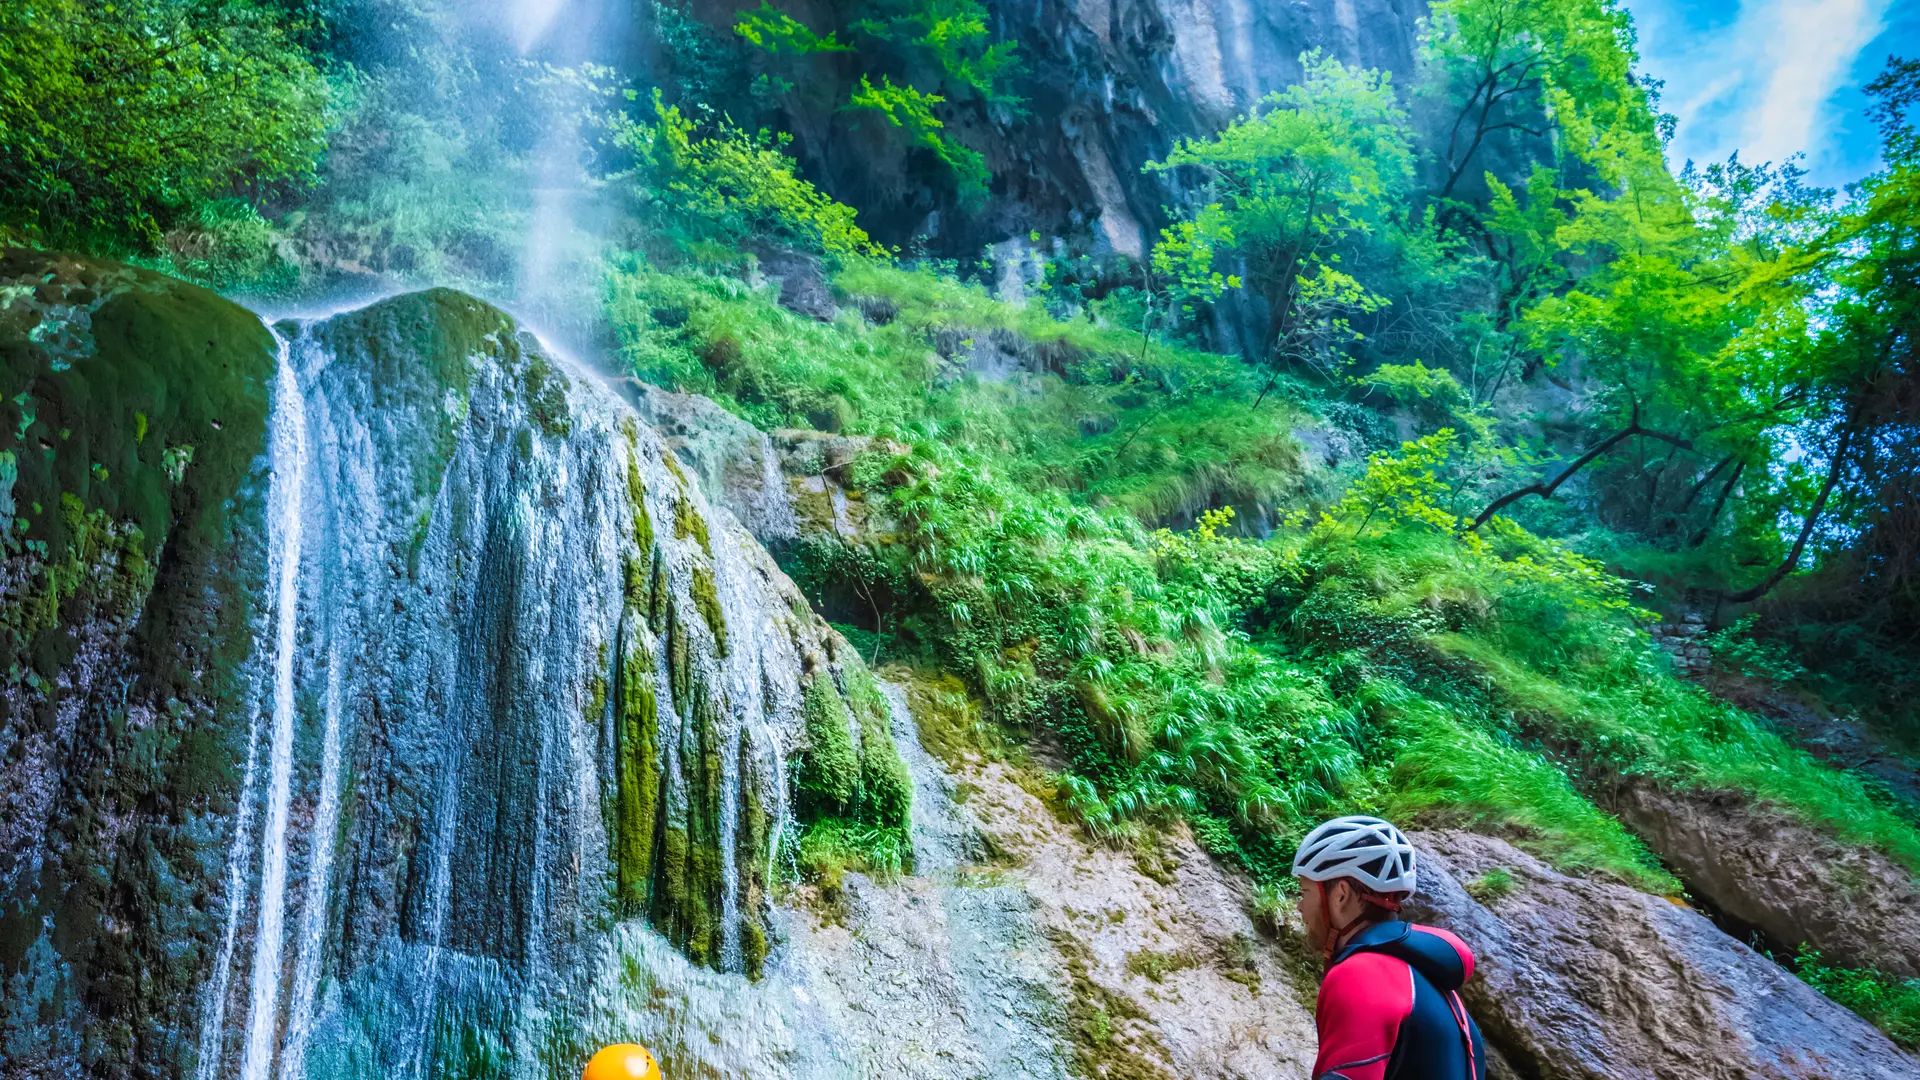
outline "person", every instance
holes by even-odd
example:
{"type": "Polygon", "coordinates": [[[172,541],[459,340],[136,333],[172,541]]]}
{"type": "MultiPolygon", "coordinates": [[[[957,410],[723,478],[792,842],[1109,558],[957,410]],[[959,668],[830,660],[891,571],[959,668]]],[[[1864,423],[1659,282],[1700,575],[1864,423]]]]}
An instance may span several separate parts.
{"type": "Polygon", "coordinates": [[[1328,963],[1315,1007],[1319,1044],[1313,1080],[1485,1080],[1487,1067],[1483,1038],[1458,993],[1474,969],[1474,954],[1462,940],[1448,931],[1404,922],[1398,911],[1416,889],[1416,858],[1413,846],[1395,826],[1375,816],[1346,816],[1321,824],[1300,843],[1292,869],[1301,886],[1299,909],[1310,936],[1328,963]]]}

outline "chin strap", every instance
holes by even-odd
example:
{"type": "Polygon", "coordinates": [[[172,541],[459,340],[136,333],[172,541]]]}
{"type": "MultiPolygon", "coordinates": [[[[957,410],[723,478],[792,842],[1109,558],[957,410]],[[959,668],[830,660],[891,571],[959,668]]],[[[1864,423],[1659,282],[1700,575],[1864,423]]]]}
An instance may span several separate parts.
{"type": "Polygon", "coordinates": [[[1330,905],[1325,882],[1316,880],[1315,885],[1319,891],[1322,910],[1327,917],[1329,929],[1321,950],[1326,961],[1331,962],[1341,943],[1349,933],[1366,918],[1366,905],[1370,904],[1397,915],[1401,908],[1400,898],[1375,892],[1356,884],[1352,885],[1362,902],[1360,910],[1348,921],[1337,926],[1332,923],[1330,905]]]}

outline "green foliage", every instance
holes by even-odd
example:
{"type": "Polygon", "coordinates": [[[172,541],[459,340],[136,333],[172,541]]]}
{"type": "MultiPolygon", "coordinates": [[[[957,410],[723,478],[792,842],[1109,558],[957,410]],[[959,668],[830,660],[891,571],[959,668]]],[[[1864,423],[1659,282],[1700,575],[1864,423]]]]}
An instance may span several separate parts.
{"type": "Polygon", "coordinates": [[[1020,68],[1013,42],[990,43],[987,25],[988,12],[981,0],[879,0],[867,9],[872,13],[852,24],[856,31],[929,58],[945,84],[969,92],[989,101],[1014,103],[1004,83],[1020,68]]]}
{"type": "Polygon", "coordinates": [[[928,149],[945,167],[962,204],[978,206],[986,195],[989,176],[984,154],[960,143],[943,130],[959,104],[970,101],[990,105],[1007,114],[1018,110],[1020,102],[1006,87],[1020,67],[1013,42],[991,42],[985,5],[978,0],[869,0],[846,11],[843,24],[821,36],[764,0],[757,11],[742,13],[734,28],[739,37],[786,63],[777,79],[783,88],[814,84],[837,77],[817,63],[796,66],[819,54],[852,53],[862,62],[858,82],[849,90],[845,108],[875,114],[904,136],[907,146],[928,149]],[[845,30],[850,45],[838,37],[845,30]]]}
{"type": "Polygon", "coordinates": [[[910,86],[897,86],[885,75],[877,88],[865,75],[849,99],[849,108],[872,111],[883,117],[891,126],[904,130],[912,143],[933,151],[951,170],[962,200],[977,200],[985,197],[988,175],[984,158],[979,152],[950,141],[939,134],[945,124],[935,115],[934,107],[946,102],[943,96],[920,91],[910,86]]]}
{"type": "Polygon", "coordinates": [[[1360,339],[1351,317],[1378,312],[1387,302],[1338,265],[1360,245],[1385,240],[1397,227],[1393,218],[1411,186],[1414,162],[1406,120],[1385,73],[1353,69],[1313,52],[1302,57],[1306,80],[1262,100],[1260,110],[1235,122],[1213,140],[1185,140],[1149,171],[1194,169],[1206,185],[1196,210],[1164,231],[1153,255],[1155,269],[1200,297],[1211,298],[1242,283],[1217,267],[1228,253],[1245,261],[1248,287],[1264,297],[1272,314],[1267,361],[1312,364],[1328,370],[1339,367],[1346,348],[1360,339]]]}
{"type": "Polygon", "coordinates": [[[804,826],[794,841],[793,860],[801,878],[836,890],[844,873],[850,870],[890,877],[902,873],[912,865],[912,840],[902,826],[875,826],[828,816],[804,826]]]}
{"type": "Polygon", "coordinates": [[[1609,0],[1440,0],[1433,4],[1420,58],[1432,94],[1443,99],[1447,117],[1433,140],[1447,176],[1438,194],[1442,199],[1458,194],[1481,176],[1470,170],[1487,157],[1482,151],[1506,146],[1520,134],[1545,142],[1549,128],[1558,136],[1555,145],[1609,183],[1618,182],[1621,161],[1658,155],[1663,122],[1653,116],[1647,94],[1632,77],[1634,33],[1628,13],[1609,0]]]}
{"type": "Polygon", "coordinates": [[[1878,1027],[1897,1043],[1909,1050],[1920,1048],[1920,979],[1900,979],[1875,970],[1835,968],[1824,964],[1818,951],[1803,943],[1793,961],[1794,971],[1808,984],[1878,1027]]]}
{"type": "Polygon", "coordinates": [[[808,812],[809,804],[820,812],[837,815],[847,813],[855,804],[860,791],[861,769],[852,741],[852,720],[845,703],[829,676],[816,676],[808,682],[804,696],[803,717],[809,745],[803,757],[796,784],[802,804],[802,814],[808,812]]]}
{"type": "Polygon", "coordinates": [[[1779,642],[1762,640],[1752,635],[1759,618],[1757,614],[1749,613],[1722,629],[1706,635],[1704,641],[1711,652],[1716,665],[1741,675],[1760,678],[1779,683],[1788,683],[1806,676],[1808,671],[1795,660],[1789,648],[1779,642]]]}
{"type": "Polygon", "coordinates": [[[913,793],[911,778],[891,734],[891,707],[870,672],[857,662],[843,669],[848,690],[847,699],[860,733],[859,768],[859,814],[863,819],[888,827],[904,827],[909,821],[913,793]]]}
{"type": "Polygon", "coordinates": [[[822,38],[797,20],[773,7],[769,0],[762,0],[760,8],[754,11],[741,13],[734,29],[738,35],[755,46],[775,54],[785,53],[800,55],[817,52],[851,52],[851,47],[838,41],[833,31],[822,38]]]}
{"type": "Polygon", "coordinates": [[[1494,903],[1514,893],[1520,884],[1510,871],[1502,867],[1494,867],[1464,886],[1465,891],[1477,901],[1483,904],[1494,903]]]}
{"type": "Polygon", "coordinates": [[[613,142],[633,153],[639,165],[640,194],[647,212],[678,234],[682,243],[699,242],[737,245],[751,236],[777,237],[834,256],[883,253],[855,223],[855,211],[836,202],[796,174],[792,160],[781,149],[790,137],[746,132],[723,120],[714,122],[705,134],[675,106],[666,105],[657,90],[652,101],[656,120],[650,124],[622,116],[614,119],[613,142]]]}
{"type": "Polygon", "coordinates": [[[235,195],[257,196],[310,181],[327,126],[328,88],[289,25],[273,7],[244,1],[135,0],[107,6],[72,0],[37,0],[0,9],[0,229],[36,242],[117,252],[156,250],[167,230],[199,213],[205,204],[235,195]]]}

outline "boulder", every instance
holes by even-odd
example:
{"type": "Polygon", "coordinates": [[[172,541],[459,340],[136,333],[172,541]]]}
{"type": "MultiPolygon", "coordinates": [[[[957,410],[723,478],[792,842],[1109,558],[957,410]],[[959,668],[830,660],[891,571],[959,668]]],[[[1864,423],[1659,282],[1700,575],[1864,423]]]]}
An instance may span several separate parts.
{"type": "Polygon", "coordinates": [[[1828,960],[1849,967],[1874,967],[1902,977],[1920,977],[1920,885],[1907,870],[1879,851],[1844,843],[1782,810],[1733,792],[1673,792],[1631,783],[1615,794],[1614,810],[1686,882],[1689,889],[1736,922],[1755,928],[1784,949],[1810,943],[1828,960]]]}
{"type": "Polygon", "coordinates": [[[629,377],[618,381],[614,386],[697,478],[708,503],[725,507],[762,543],[773,545],[795,540],[799,532],[780,457],[764,433],[705,397],[665,390],[629,377]]]}
{"type": "Polygon", "coordinates": [[[1479,963],[1464,995],[1489,1040],[1521,1075],[1550,1080],[1888,1080],[1920,1076],[1920,1062],[1902,1052],[1880,1032],[1683,905],[1610,882],[1563,875],[1503,840],[1468,833],[1434,832],[1415,837],[1421,851],[1421,895],[1409,910],[1411,918],[1452,929],[1475,949],[1479,963]]]}

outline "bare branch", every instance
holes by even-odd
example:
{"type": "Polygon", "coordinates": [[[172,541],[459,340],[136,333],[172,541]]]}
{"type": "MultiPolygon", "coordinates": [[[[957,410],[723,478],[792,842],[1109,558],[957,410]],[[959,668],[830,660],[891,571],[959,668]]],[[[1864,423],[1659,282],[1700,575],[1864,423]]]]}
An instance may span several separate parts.
{"type": "Polygon", "coordinates": [[[1482,511],[1468,529],[1476,530],[1507,506],[1529,496],[1536,495],[1550,499],[1560,487],[1587,465],[1626,439],[1637,436],[1656,439],[1680,449],[1693,450],[1692,441],[1640,426],[1636,404],[1629,425],[1593,446],[1549,481],[1526,486],[1502,495],[1482,511]]]}

